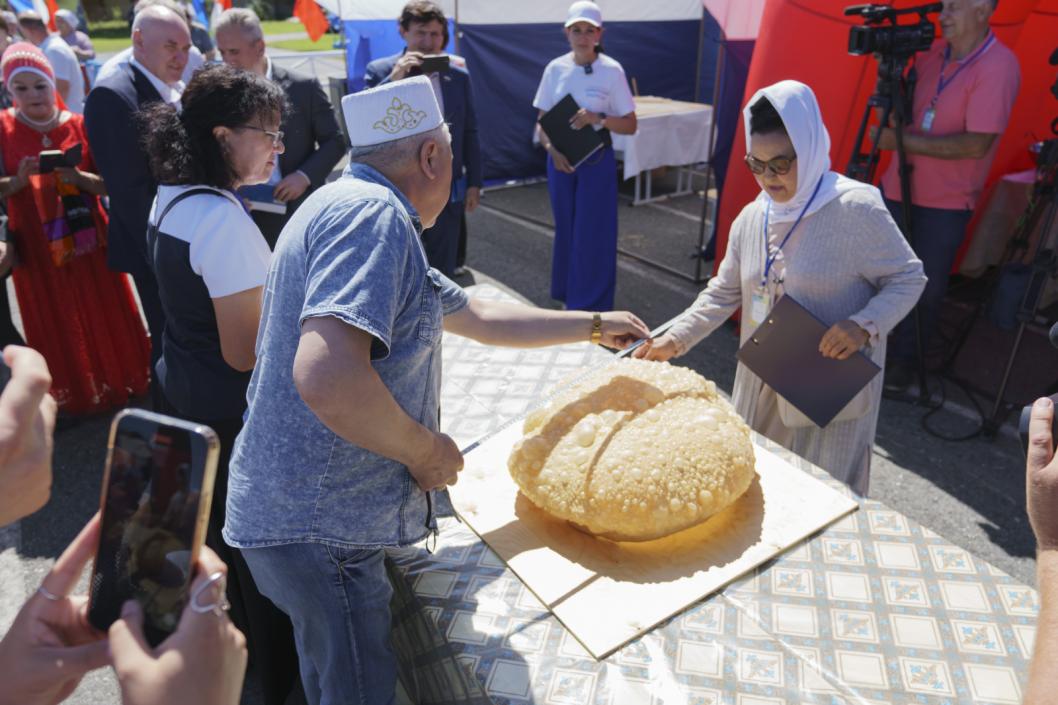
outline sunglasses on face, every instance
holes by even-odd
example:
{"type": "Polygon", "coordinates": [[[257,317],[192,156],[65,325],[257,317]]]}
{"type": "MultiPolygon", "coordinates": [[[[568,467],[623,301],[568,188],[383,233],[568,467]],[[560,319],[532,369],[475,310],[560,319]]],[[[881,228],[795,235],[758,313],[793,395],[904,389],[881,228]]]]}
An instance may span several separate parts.
{"type": "Polygon", "coordinates": [[[792,167],[793,163],[796,159],[796,155],[792,157],[781,156],[766,161],[758,159],[748,154],[745,157],[745,161],[749,169],[753,174],[758,175],[764,174],[765,170],[769,170],[776,175],[786,175],[792,167]]]}

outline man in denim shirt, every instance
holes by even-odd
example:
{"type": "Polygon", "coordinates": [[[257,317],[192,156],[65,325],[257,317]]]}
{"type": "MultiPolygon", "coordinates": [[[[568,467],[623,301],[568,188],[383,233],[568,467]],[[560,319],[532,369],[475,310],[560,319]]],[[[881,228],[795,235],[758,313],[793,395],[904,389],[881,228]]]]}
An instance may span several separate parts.
{"type": "Polygon", "coordinates": [[[446,329],[489,344],[542,345],[589,339],[594,324],[600,331],[595,340],[619,348],[649,333],[632,314],[547,311],[519,305],[470,300],[458,286],[428,266],[419,238],[448,202],[451,174],[451,143],[428,79],[419,77],[347,97],[343,102],[352,144],[351,163],[341,179],[316,191],[293,216],[279,237],[267,283],[257,344],[257,363],[248,392],[249,414],[231,457],[225,540],[242,549],[260,590],[292,617],[306,695],[310,703],[389,703],[394,697],[397,664],[389,643],[391,590],[383,567],[384,547],[416,543],[435,528],[430,491],[454,484],[464,461],[452,439],[438,432],[442,332],[446,329]]]}

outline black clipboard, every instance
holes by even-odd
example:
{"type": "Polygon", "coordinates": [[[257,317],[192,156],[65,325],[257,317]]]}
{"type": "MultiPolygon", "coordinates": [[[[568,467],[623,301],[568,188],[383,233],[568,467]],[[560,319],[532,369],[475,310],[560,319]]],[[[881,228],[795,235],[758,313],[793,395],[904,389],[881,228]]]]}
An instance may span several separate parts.
{"type": "Polygon", "coordinates": [[[773,307],[765,319],[737,353],[737,359],[820,428],[825,427],[882,369],[860,351],[845,360],[826,358],[819,352],[819,342],[829,328],[789,295],[784,295],[773,307]]]}
{"type": "Polygon", "coordinates": [[[601,134],[589,126],[576,130],[570,125],[570,121],[580,108],[571,95],[567,94],[553,108],[542,115],[538,122],[556,149],[564,155],[571,165],[575,168],[598,150],[604,146],[604,139],[601,134]]]}

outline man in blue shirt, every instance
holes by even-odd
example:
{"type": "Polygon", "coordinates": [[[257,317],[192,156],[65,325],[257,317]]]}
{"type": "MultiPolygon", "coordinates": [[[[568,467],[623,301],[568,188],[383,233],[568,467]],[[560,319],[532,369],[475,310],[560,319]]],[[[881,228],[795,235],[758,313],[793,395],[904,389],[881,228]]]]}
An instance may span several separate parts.
{"type": "Polygon", "coordinates": [[[257,346],[258,362],[248,390],[249,412],[231,458],[225,540],[242,550],[260,590],[292,618],[308,702],[392,702],[397,668],[389,642],[391,589],[383,567],[384,547],[414,544],[436,528],[431,492],[455,483],[464,460],[452,439],[438,431],[442,332],[446,330],[489,344],[530,346],[589,340],[620,348],[649,333],[633,314],[542,310],[520,305],[472,300],[455,284],[428,265],[419,237],[448,203],[451,180],[451,142],[428,78],[416,77],[344,98],[351,143],[351,163],[341,179],[318,190],[299,208],[280,235],[266,285],[257,346]]]}

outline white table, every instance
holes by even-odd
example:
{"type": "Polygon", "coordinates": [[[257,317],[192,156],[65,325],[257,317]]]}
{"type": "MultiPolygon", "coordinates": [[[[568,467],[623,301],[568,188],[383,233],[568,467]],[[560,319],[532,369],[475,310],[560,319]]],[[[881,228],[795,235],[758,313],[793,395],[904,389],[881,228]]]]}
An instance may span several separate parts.
{"type": "Polygon", "coordinates": [[[691,193],[693,172],[688,165],[709,162],[714,141],[709,138],[713,124],[713,108],[709,105],[648,96],[636,97],[637,132],[632,135],[613,134],[614,149],[624,164],[623,178],[636,178],[633,205],[691,193]],[[676,192],[664,196],[653,196],[651,170],[663,166],[679,167],[676,192]]]}

